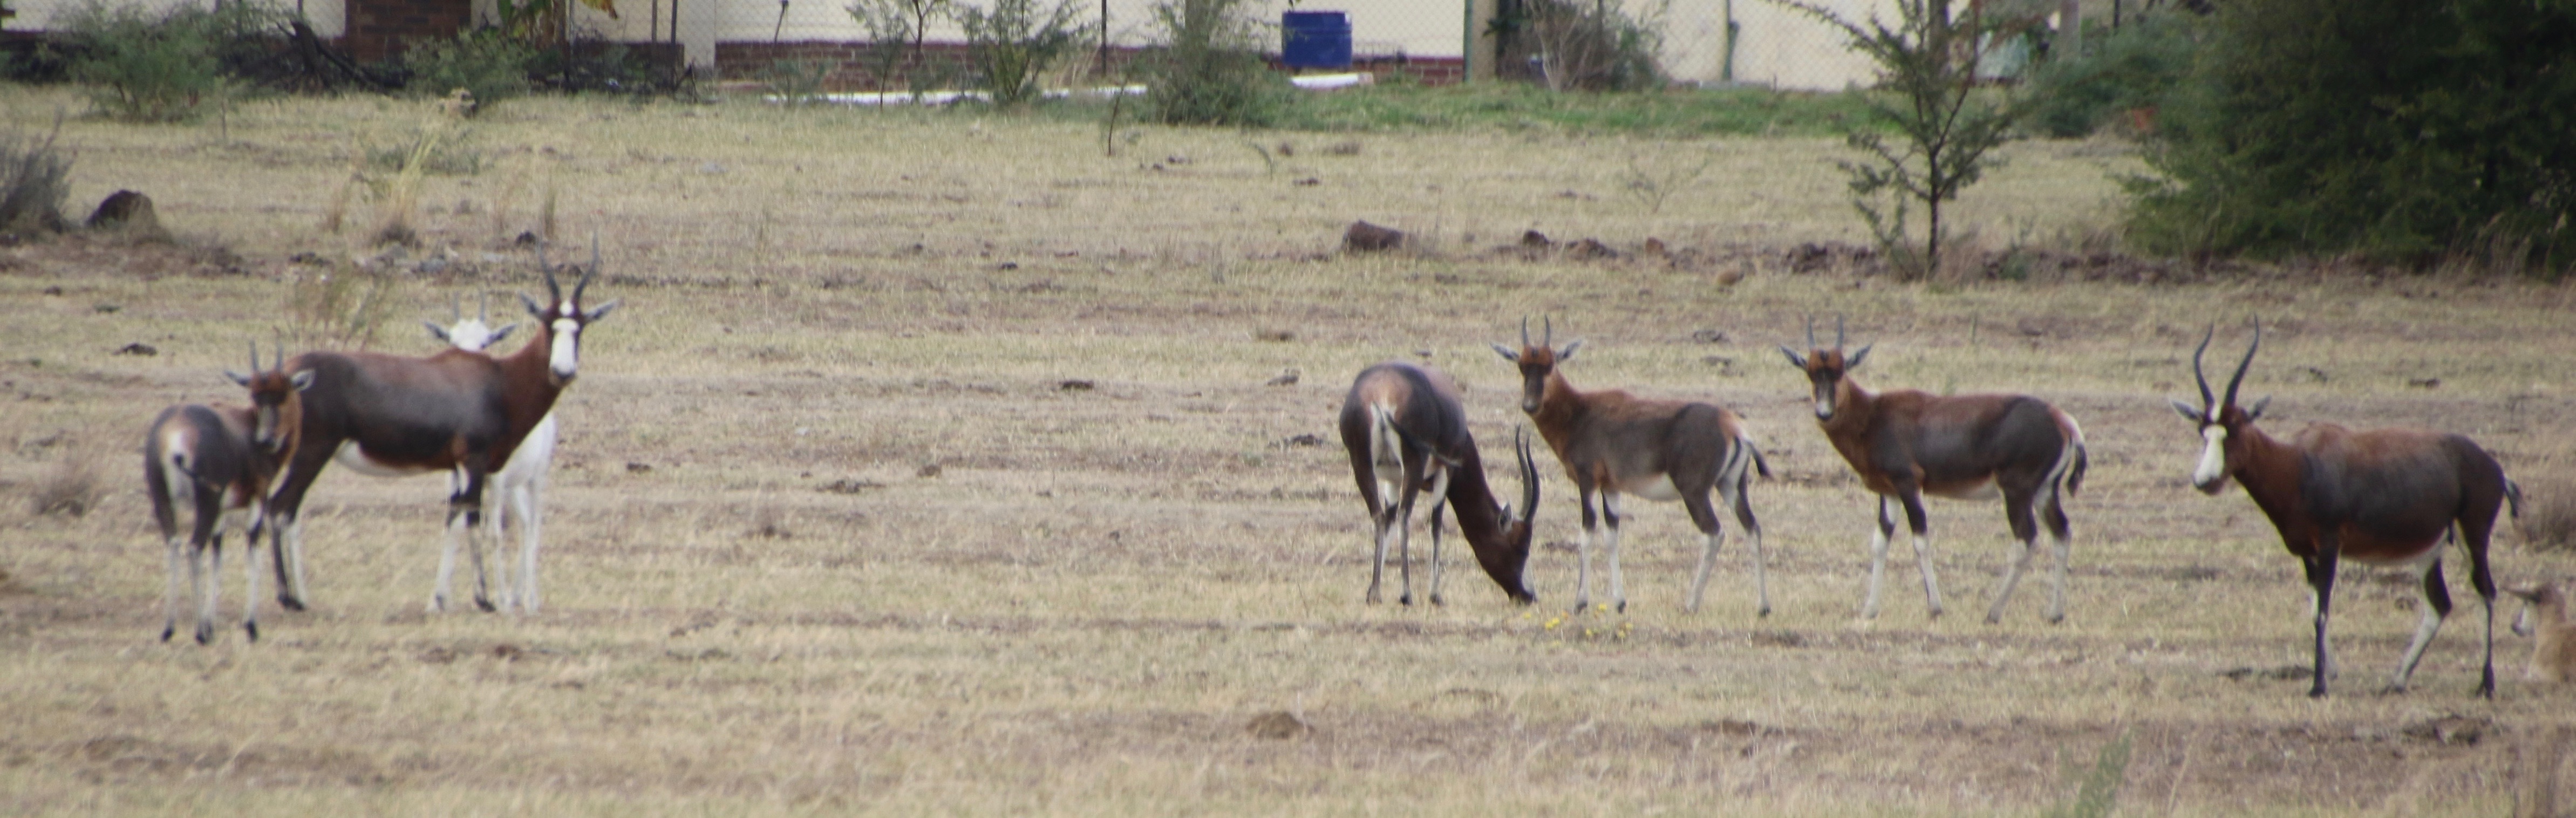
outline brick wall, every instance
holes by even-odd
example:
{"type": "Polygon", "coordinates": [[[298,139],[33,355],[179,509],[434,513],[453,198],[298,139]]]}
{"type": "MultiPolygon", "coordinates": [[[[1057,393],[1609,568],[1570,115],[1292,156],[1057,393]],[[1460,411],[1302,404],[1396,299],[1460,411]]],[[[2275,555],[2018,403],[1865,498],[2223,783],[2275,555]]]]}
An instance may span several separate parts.
{"type": "Polygon", "coordinates": [[[339,45],[351,58],[360,63],[377,62],[398,54],[407,40],[452,37],[471,23],[471,0],[347,0],[347,28],[339,45]]]}
{"type": "MultiPolygon", "coordinates": [[[[766,42],[717,42],[715,60],[720,80],[759,81],[770,77],[775,66],[791,62],[823,67],[823,90],[831,92],[897,90],[881,86],[869,70],[866,43],[830,41],[766,42]]],[[[1355,57],[1353,70],[1371,73],[1383,81],[1399,73],[1410,74],[1416,81],[1433,85],[1455,84],[1463,79],[1465,65],[1461,58],[1412,58],[1394,55],[1355,57]]],[[[971,70],[964,43],[925,42],[920,59],[930,76],[965,77],[971,70]]],[[[1109,49],[1110,76],[1117,76],[1144,51],[1130,46],[1109,49]]],[[[1096,49],[1074,58],[1083,66],[1093,65],[1098,58],[1096,49]]],[[[1284,70],[1275,54],[1268,58],[1273,70],[1284,70]]]]}

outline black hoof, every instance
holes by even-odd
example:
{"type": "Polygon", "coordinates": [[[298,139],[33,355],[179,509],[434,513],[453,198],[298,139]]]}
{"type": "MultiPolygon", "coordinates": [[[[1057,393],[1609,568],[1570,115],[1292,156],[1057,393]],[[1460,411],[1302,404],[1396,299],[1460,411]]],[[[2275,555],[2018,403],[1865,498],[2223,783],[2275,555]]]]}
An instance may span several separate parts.
{"type": "Polygon", "coordinates": [[[2320,699],[2327,696],[2327,690],[2325,686],[2321,685],[2316,685],[2309,691],[2308,696],[2313,699],[2320,699]]]}
{"type": "Polygon", "coordinates": [[[299,599],[290,595],[281,595],[277,598],[279,603],[284,610],[300,612],[307,610],[307,606],[299,599]]]}
{"type": "Polygon", "coordinates": [[[174,635],[175,631],[175,626],[166,626],[160,636],[160,640],[166,642],[170,641],[174,635]]]}
{"type": "Polygon", "coordinates": [[[259,630],[255,622],[246,622],[245,627],[248,641],[255,643],[259,640],[259,630]]]}
{"type": "Polygon", "coordinates": [[[1624,614],[1627,604],[1623,599],[1615,604],[1615,611],[1619,613],[1624,614]]]}
{"type": "Polygon", "coordinates": [[[483,612],[497,612],[498,608],[489,600],[478,596],[475,601],[478,608],[483,612]]]}
{"type": "Polygon", "coordinates": [[[213,635],[210,628],[201,628],[196,631],[194,637],[197,642],[202,645],[210,644],[213,635]]]}
{"type": "Polygon", "coordinates": [[[1758,608],[1757,613],[1757,618],[1766,618],[1771,613],[1771,609],[1766,606],[1758,608]]]}
{"type": "Polygon", "coordinates": [[[1435,594],[1429,596],[1429,603],[1435,606],[1445,606],[1445,601],[1441,595],[1435,594]]]}
{"type": "Polygon", "coordinates": [[[1414,602],[1413,597],[1409,594],[1404,594],[1399,597],[1399,603],[1404,606],[1411,607],[1414,602]]]}

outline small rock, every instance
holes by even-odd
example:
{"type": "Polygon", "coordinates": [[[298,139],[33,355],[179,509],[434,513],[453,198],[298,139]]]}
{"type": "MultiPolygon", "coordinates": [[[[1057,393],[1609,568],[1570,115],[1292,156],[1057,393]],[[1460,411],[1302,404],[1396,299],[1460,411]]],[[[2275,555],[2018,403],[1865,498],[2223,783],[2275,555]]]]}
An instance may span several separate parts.
{"type": "Polygon", "coordinates": [[[714,175],[719,175],[727,173],[729,169],[721,163],[710,161],[699,166],[698,171],[703,174],[714,175]]]}
{"type": "Polygon", "coordinates": [[[1311,433],[1302,433],[1285,439],[1284,443],[1289,446],[1296,447],[1322,447],[1326,441],[1322,436],[1311,433]]]}
{"type": "Polygon", "coordinates": [[[1294,331],[1286,330],[1261,330],[1256,332],[1256,339],[1261,341],[1276,342],[1287,342],[1295,340],[1296,335],[1294,331]]]}
{"type": "Polygon", "coordinates": [[[128,190],[119,190],[104,199],[85,223],[90,229],[121,231],[138,238],[159,238],[167,235],[158,219],[153,203],[146,195],[128,190]]]}
{"type": "Polygon", "coordinates": [[[1059,382],[1058,387],[1059,391],[1092,391],[1095,387],[1094,381],[1086,379],[1067,379],[1059,382]]]}
{"type": "Polygon", "coordinates": [[[1362,144],[1357,141],[1345,141],[1328,146],[1325,150],[1326,154],[1336,156],[1354,156],[1362,153],[1362,144]]]}
{"type": "Polygon", "coordinates": [[[1275,152],[1282,157],[1289,157],[1295,155],[1295,149],[1292,143],[1284,141],[1276,145],[1275,152]]]}
{"type": "Polygon", "coordinates": [[[113,354],[147,357],[157,356],[157,348],[140,342],[133,342],[116,349],[113,354]]]}
{"type": "Polygon", "coordinates": [[[449,268],[450,262],[444,257],[431,257],[418,263],[415,268],[419,273],[432,275],[440,273],[449,268]]]}
{"type": "Polygon", "coordinates": [[[1669,256],[1667,245],[1660,238],[1649,237],[1644,244],[1641,253],[1649,257],[1662,258],[1669,256]]]}
{"type": "Polygon", "coordinates": [[[543,240],[531,231],[524,231],[513,238],[513,245],[520,247],[534,247],[543,240]]]}
{"type": "Polygon", "coordinates": [[[936,462],[923,464],[916,472],[916,476],[920,478],[935,478],[941,476],[943,470],[942,465],[936,462]]]}
{"type": "Polygon", "coordinates": [[[2425,378],[2423,379],[2410,379],[2407,384],[2411,387],[2425,389],[2432,389],[2440,387],[2442,381],[2438,378],[2425,378]]]}
{"type": "Polygon", "coordinates": [[[629,461],[625,465],[626,471],[631,474],[642,474],[652,472],[652,467],[648,464],[640,462],[629,461]]]}
{"type": "Polygon", "coordinates": [[[320,254],[309,251],[301,251],[290,256],[288,260],[292,264],[312,266],[326,266],[330,263],[328,259],[320,254]]]}
{"type": "Polygon", "coordinates": [[[2481,741],[2485,733],[2493,724],[2492,720],[2482,717],[2476,718],[2453,715],[2428,720],[2407,725],[2400,731],[2405,737],[2448,745],[2475,745],[2481,741]]]}
{"type": "Polygon", "coordinates": [[[1314,729],[1292,714],[1285,711],[1274,711],[1256,716],[1247,724],[1246,731],[1259,738],[1281,740],[1295,738],[1310,732],[1314,729]]]}
{"type": "Polygon", "coordinates": [[[1548,249],[1554,247],[1554,242],[1542,233],[1533,229],[1525,231],[1519,242],[1521,247],[1532,249],[1548,249]]]}
{"type": "Polygon", "coordinates": [[[1003,262],[998,264],[996,269],[1000,271],[1014,271],[1020,268],[1016,262],[1003,262]]]}
{"type": "Polygon", "coordinates": [[[1342,248],[1347,252],[1377,252],[1396,249],[1405,244],[1406,236],[1402,231],[1372,224],[1363,220],[1353,222],[1346,230],[1342,248]]]}
{"type": "Polygon", "coordinates": [[[818,488],[818,491],[835,494],[852,495],[871,489],[883,488],[884,484],[869,480],[849,479],[845,478],[833,481],[818,488]]]}
{"type": "Polygon", "coordinates": [[[1691,340],[1695,342],[1704,344],[1727,343],[1731,338],[1723,331],[1715,329],[1700,329],[1692,333],[1691,340]]]}
{"type": "Polygon", "coordinates": [[[57,285],[47,287],[43,290],[43,294],[49,296],[61,296],[65,293],[62,287],[57,285]]]}
{"type": "Polygon", "coordinates": [[[1622,254],[1596,239],[1586,237],[1568,246],[1565,253],[1568,258],[1576,260],[1618,259],[1622,254]]]}
{"type": "Polygon", "coordinates": [[[1307,177],[1296,180],[1293,184],[1297,186],[1309,187],[1321,185],[1320,179],[1316,177],[1307,177]]]}
{"type": "Polygon", "coordinates": [[[1266,381],[1264,385],[1273,387],[1286,386],[1293,386],[1299,382],[1301,373],[1297,367],[1290,367],[1283,370],[1281,374],[1266,381]]]}

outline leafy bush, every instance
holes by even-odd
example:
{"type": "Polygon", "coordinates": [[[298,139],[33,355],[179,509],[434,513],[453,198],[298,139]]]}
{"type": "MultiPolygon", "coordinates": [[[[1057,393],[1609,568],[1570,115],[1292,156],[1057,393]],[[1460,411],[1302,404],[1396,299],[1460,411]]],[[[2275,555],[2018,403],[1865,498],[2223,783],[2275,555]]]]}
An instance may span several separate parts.
{"type": "Polygon", "coordinates": [[[924,87],[921,55],[924,39],[933,21],[955,18],[957,11],[952,0],[861,0],[845,9],[869,33],[869,44],[862,59],[880,90],[907,89],[917,91],[924,87]]]}
{"type": "Polygon", "coordinates": [[[482,28],[445,38],[416,42],[401,57],[411,76],[406,89],[417,95],[444,96],[459,88],[468,90],[477,106],[489,106],[509,98],[525,95],[531,88],[530,73],[538,55],[535,48],[497,28],[482,28]]]}
{"type": "Polygon", "coordinates": [[[1040,92],[1037,80],[1062,56],[1083,44],[1083,35],[1074,20],[1090,6],[1082,0],[1061,0],[1051,9],[1040,9],[1039,0],[995,0],[991,11],[964,5],[956,16],[968,40],[969,60],[979,75],[979,86],[999,105],[1015,105],[1036,98],[1040,92]]]}
{"type": "Polygon", "coordinates": [[[2576,4],[2502,0],[2269,0],[2220,4],[2195,69],[2162,110],[2147,159],[2163,178],[2136,181],[2130,236],[2149,250],[2270,255],[2351,253],[2382,260],[2426,265],[2448,254],[2476,254],[2499,266],[2564,272],[2576,254],[2576,122],[2576,4]]]}
{"type": "Polygon", "coordinates": [[[139,121],[178,121],[196,118],[201,105],[225,91],[221,37],[255,7],[246,3],[233,7],[239,11],[215,12],[184,5],[158,12],[141,5],[109,6],[99,0],[91,0],[71,11],[62,25],[77,54],[69,70],[74,80],[92,87],[92,103],[113,117],[139,121]]]}
{"type": "Polygon", "coordinates": [[[1660,88],[1665,78],[1657,56],[1663,44],[1663,22],[1670,0],[1657,0],[1641,14],[1631,16],[1620,3],[1603,0],[1505,0],[1490,27],[1504,42],[1501,65],[1528,65],[1528,77],[1553,90],[1627,91],[1660,88]]]}
{"type": "Polygon", "coordinates": [[[1152,118],[1166,124],[1221,125],[1267,127],[1278,123],[1294,92],[1287,79],[1269,70],[1260,54],[1262,30],[1246,0],[1177,0],[1156,5],[1153,12],[1168,44],[1149,58],[1150,83],[1146,103],[1152,118]]]}
{"type": "Polygon", "coordinates": [[[41,140],[14,134],[0,134],[0,231],[35,229],[59,231],[68,226],[60,210],[69,193],[67,180],[72,160],[55,149],[55,134],[49,134],[41,140]]]}
{"type": "Polygon", "coordinates": [[[2170,12],[2143,15],[2106,35],[2087,40],[2081,54],[2059,54],[2037,66],[2030,77],[2031,127],[2053,137],[2081,137],[2096,131],[2115,116],[2131,110],[2156,110],[2175,86],[2189,73],[2196,45],[2193,29],[2198,17],[2170,12]]]}

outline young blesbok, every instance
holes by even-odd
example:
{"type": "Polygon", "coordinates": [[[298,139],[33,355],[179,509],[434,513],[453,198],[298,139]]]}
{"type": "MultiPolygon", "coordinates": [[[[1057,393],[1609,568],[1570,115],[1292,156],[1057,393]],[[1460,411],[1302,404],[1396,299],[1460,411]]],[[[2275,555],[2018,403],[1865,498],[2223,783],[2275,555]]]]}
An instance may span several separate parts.
{"type": "Polygon", "coordinates": [[[250,407],[183,405],[166,408],[153,422],[145,442],[145,482],[167,552],[164,642],[172,637],[179,614],[183,560],[197,608],[196,640],[202,644],[211,641],[220,585],[221,547],[224,529],[240,525],[239,516],[248,512],[244,559],[248,586],[243,621],[248,638],[256,642],[260,571],[256,538],[267,513],[268,485],[296,451],[300,434],[301,392],[313,382],[310,373],[286,374],[281,347],[278,365],[263,371],[253,344],[250,375],[227,371],[228,378],[249,389],[250,407]],[[192,509],[191,531],[183,547],[176,512],[181,505],[192,509]]]}
{"type": "Polygon", "coordinates": [[[2468,547],[2473,584],[2486,605],[2485,655],[2478,695],[2493,696],[2493,611],[2496,589],[2489,566],[2488,545],[2500,506],[2519,495],[2490,455],[2465,436],[2404,428],[2356,432],[2331,423],[2312,423],[2287,442],[2275,440],[2254,425],[2269,404],[2268,396],[2243,409],[2235,400],[2261,339],[2257,322],[2253,339],[2222,396],[2213,396],[2201,364],[2215,327],[2194,352],[2194,374],[2203,400],[2199,407],[2174,398],[2172,407],[2193,424],[2206,443],[2190,480],[2203,494],[2219,494],[2231,479],[2240,484],[2275,526],[2287,549],[2302,560],[2312,592],[2315,666],[2311,697],[2324,696],[2334,665],[2325,636],[2338,561],[2348,558],[2375,565],[2409,565],[2419,572],[2426,605],[2412,641],[2391,678],[2391,689],[2404,690],[2423,652],[2452,605],[2440,565],[2445,540],[2456,538],[2468,547]]]}
{"type": "Polygon", "coordinates": [[[1750,473],[1771,474],[1757,447],[1734,412],[1706,403],[1643,399],[1615,389],[1585,393],[1572,387],[1556,366],[1570,359],[1583,342],[1579,339],[1562,348],[1552,347],[1552,320],[1538,345],[1531,345],[1523,319],[1519,351],[1496,343],[1492,347],[1503,357],[1516,363],[1524,381],[1522,406],[1577,487],[1582,514],[1576,611],[1589,607],[1591,545],[1599,521],[1606,520],[1610,596],[1621,612],[1626,603],[1620,557],[1621,496],[1630,495],[1657,501],[1681,500],[1705,541],[1684,610],[1697,611],[1724,533],[1708,493],[1717,491],[1745,531],[1753,561],[1758,617],[1770,612],[1761,532],[1745,492],[1750,473]],[[1592,500],[1597,492],[1601,500],[1598,516],[1592,500]]]}
{"type": "MultiPolygon", "coordinates": [[[[494,476],[488,493],[498,497],[486,516],[486,531],[497,548],[506,547],[505,531],[515,526],[520,535],[521,552],[515,578],[504,558],[499,605],[502,610],[535,613],[540,605],[537,568],[543,518],[543,494],[558,436],[556,417],[550,411],[511,453],[506,464],[494,476]]],[[[507,337],[517,324],[493,328],[489,325],[488,298],[478,305],[478,317],[463,318],[460,305],[451,311],[456,323],[446,327],[424,321],[434,336],[460,350],[486,353],[491,345],[507,337]]]]}
{"type": "Polygon", "coordinates": [[[2063,621],[2071,535],[2062,499],[2079,491],[2089,458],[2080,427],[2068,414],[2034,397],[1998,394],[1938,396],[1914,390],[1869,391],[1848,375],[1864,361],[1873,344],[1845,356],[1843,328],[1838,318],[1836,346],[1827,350],[1816,343],[1810,320],[1807,356],[1781,345],[1784,356],[1811,379],[1814,413],[1825,436],[1879,501],[1871,544],[1872,562],[1862,617],[1877,616],[1885,564],[1899,506],[1905,514],[1925,591],[1929,616],[1936,618],[1944,611],[1930,552],[1927,515],[1921,497],[1926,494],[1957,499],[1988,499],[1999,493],[2004,500],[2008,523],[2021,548],[2010,562],[1987,613],[1987,622],[1999,622],[2006,604],[2036,551],[2035,506],[2054,543],[2055,559],[2052,593],[2046,616],[2051,623],[2063,621]]]}
{"type": "MultiPolygon", "coordinates": [[[[300,610],[307,595],[303,580],[300,505],[324,466],[336,461],[360,473],[387,477],[448,470],[462,475],[449,499],[448,536],[429,610],[445,609],[459,540],[473,541],[488,475],[511,458],[526,436],[549,415],[557,397],[576,375],[583,328],[607,316],[617,301],[584,310],[581,299],[600,268],[595,241],[591,263],[567,297],[540,249],[538,260],[550,297],[544,305],[521,296],[536,325],[536,335],[512,355],[501,357],[450,349],[420,359],[371,353],[310,352],[289,362],[293,370],[315,374],[304,400],[303,444],[276,491],[273,549],[278,552],[282,604],[300,610]]],[[[478,579],[476,603],[492,611],[479,542],[471,542],[478,579]]]]}
{"type": "Polygon", "coordinates": [[[1409,527],[1417,495],[1427,490],[1431,496],[1432,567],[1429,600],[1443,605],[1440,533],[1443,504],[1455,509],[1459,529],[1481,566],[1514,602],[1526,604],[1536,600],[1522,575],[1532,539],[1531,522],[1538,499],[1538,484],[1527,441],[1515,433],[1515,456],[1522,483],[1521,506],[1498,505],[1489,485],[1456,388],[1444,374],[1398,360],[1363,369],[1347,393],[1338,424],[1359,487],[1370,512],[1376,553],[1366,601],[1377,603],[1390,537],[1399,543],[1403,586],[1400,602],[1411,605],[1409,527]]]}
{"type": "Polygon", "coordinates": [[[2564,683],[2576,677],[2576,624],[2569,621],[2566,614],[2566,598],[2560,582],[2553,581],[2508,590],[2526,601],[2511,630],[2519,635],[2534,638],[2533,655],[2526,672],[2527,679],[2534,682],[2564,683]]]}

